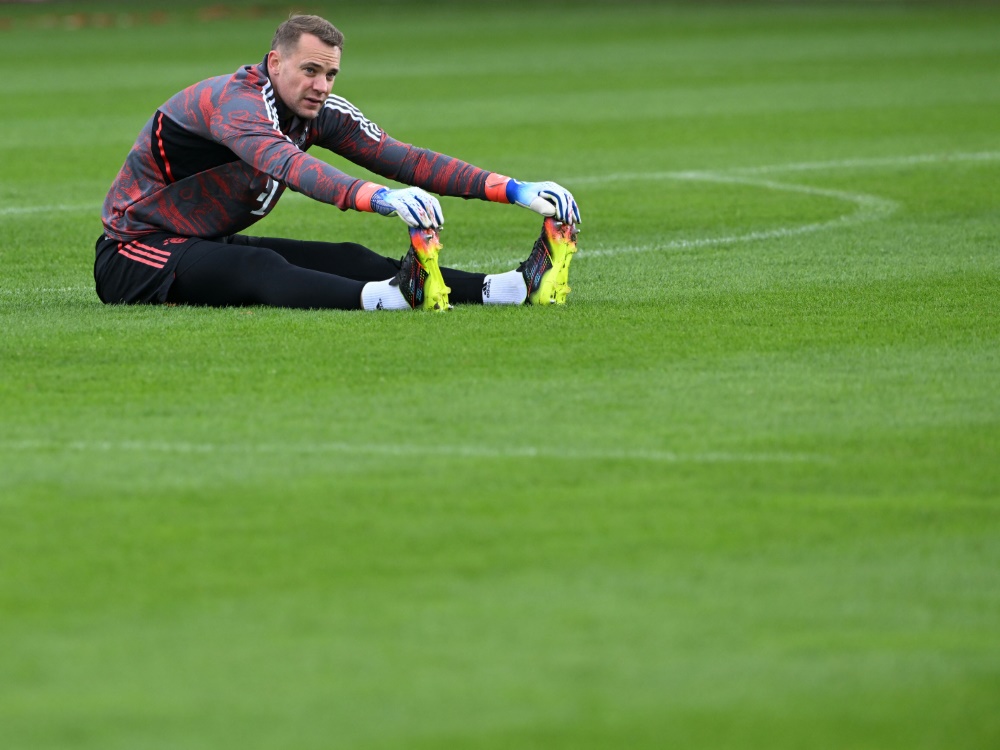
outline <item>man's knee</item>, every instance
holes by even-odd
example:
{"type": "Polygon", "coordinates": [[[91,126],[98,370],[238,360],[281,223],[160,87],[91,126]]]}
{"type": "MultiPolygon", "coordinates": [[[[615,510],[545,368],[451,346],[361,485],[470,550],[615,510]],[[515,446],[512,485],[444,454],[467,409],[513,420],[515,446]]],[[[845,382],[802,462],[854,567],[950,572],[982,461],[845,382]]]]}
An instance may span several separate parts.
{"type": "Polygon", "coordinates": [[[288,281],[283,278],[293,274],[294,267],[283,257],[273,250],[263,247],[248,246],[242,247],[234,257],[226,275],[236,294],[244,304],[269,304],[271,292],[276,286],[281,287],[288,281]]]}

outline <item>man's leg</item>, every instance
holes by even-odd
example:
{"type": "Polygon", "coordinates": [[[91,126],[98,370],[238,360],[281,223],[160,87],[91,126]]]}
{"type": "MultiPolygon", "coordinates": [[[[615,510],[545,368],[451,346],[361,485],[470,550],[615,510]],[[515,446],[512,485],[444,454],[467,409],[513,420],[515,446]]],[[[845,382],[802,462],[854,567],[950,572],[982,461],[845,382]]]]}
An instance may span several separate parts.
{"type": "MultiPolygon", "coordinates": [[[[347,242],[341,243],[293,240],[277,238],[236,235],[230,239],[230,243],[252,247],[265,247],[275,251],[293,265],[364,282],[383,281],[392,278],[399,272],[401,262],[378,254],[363,245],[347,242]]],[[[450,302],[458,304],[483,304],[486,274],[441,267],[441,273],[445,282],[451,289],[449,296],[450,302]]]]}
{"type": "MultiPolygon", "coordinates": [[[[257,304],[284,307],[358,309],[362,290],[368,284],[380,285],[401,277],[401,261],[384,257],[359,244],[315,242],[236,235],[221,241],[208,240],[157,233],[126,244],[102,236],[97,243],[95,279],[98,294],[105,303],[166,302],[214,306],[235,306],[257,304]]],[[[522,269],[489,275],[441,267],[442,281],[448,288],[451,303],[519,304],[525,301],[525,278],[522,269]]]]}
{"type": "Polygon", "coordinates": [[[175,266],[175,277],[166,298],[168,302],[197,305],[224,306],[262,305],[292,308],[360,309],[361,291],[365,282],[293,264],[268,247],[199,240],[191,243],[175,266]]]}

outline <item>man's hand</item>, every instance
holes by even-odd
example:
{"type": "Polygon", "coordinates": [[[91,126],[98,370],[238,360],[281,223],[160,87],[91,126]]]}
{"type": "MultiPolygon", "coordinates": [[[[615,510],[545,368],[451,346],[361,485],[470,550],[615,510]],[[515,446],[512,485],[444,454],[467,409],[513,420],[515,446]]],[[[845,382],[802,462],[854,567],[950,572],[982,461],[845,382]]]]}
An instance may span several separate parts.
{"type": "Polygon", "coordinates": [[[411,227],[436,228],[443,226],[443,213],[438,200],[434,196],[419,188],[412,187],[403,189],[391,190],[384,188],[375,193],[370,200],[373,211],[385,216],[397,215],[411,227]]]}
{"type": "Polygon", "coordinates": [[[570,192],[554,182],[522,182],[512,179],[508,183],[506,189],[507,199],[512,203],[531,209],[544,216],[552,216],[558,221],[571,224],[580,224],[580,215],[578,205],[570,192]]]}

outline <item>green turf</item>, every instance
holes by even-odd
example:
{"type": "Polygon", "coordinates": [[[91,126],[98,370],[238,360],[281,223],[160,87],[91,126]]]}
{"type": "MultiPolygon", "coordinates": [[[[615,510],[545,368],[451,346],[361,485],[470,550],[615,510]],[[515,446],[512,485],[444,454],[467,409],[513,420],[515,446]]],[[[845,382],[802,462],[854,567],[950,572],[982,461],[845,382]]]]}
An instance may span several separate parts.
{"type": "MultiPolygon", "coordinates": [[[[90,276],[101,201],[137,131],[160,103],[183,85],[260,59],[284,5],[207,20],[192,2],[174,4],[164,20],[111,5],[110,16],[68,20],[67,13],[105,11],[100,3],[0,6],[6,89],[0,124],[0,745],[6,750],[177,748],[761,748],[963,749],[1000,747],[1000,8],[987,4],[414,3],[314,4],[348,33],[339,91],[394,136],[524,179],[558,179],[578,195],[584,220],[568,306],[560,309],[457,308],[446,315],[101,306],[90,276]]],[[[525,254],[541,223],[523,209],[446,198],[445,262],[479,270],[507,270],[525,254]]],[[[399,221],[341,212],[289,195],[258,232],[306,238],[356,239],[398,256],[406,239],[399,221]]]]}

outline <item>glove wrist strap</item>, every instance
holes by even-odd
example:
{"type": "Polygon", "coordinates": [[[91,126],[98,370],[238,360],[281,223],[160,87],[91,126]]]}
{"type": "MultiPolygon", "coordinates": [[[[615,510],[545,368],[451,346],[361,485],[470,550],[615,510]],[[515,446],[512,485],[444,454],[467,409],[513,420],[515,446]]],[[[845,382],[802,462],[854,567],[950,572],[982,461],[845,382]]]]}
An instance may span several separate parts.
{"type": "Polygon", "coordinates": [[[374,199],[377,194],[387,191],[386,187],[376,183],[366,181],[359,187],[354,200],[356,210],[366,212],[377,212],[374,199]]]}
{"type": "Polygon", "coordinates": [[[486,177],[485,190],[485,196],[488,201],[500,203],[512,203],[508,192],[509,186],[513,181],[510,177],[497,173],[491,173],[486,177]]]}

